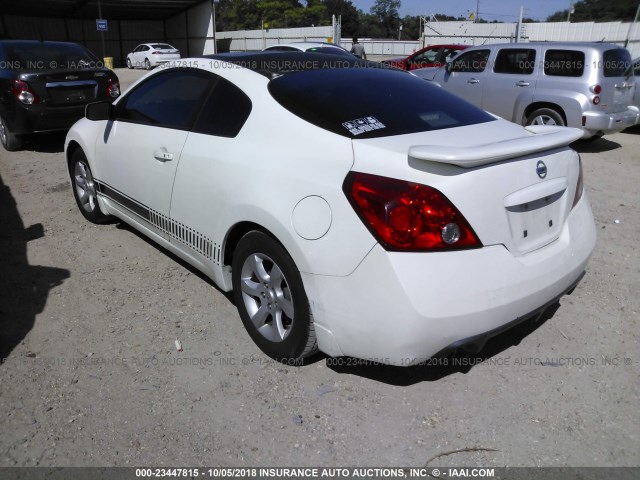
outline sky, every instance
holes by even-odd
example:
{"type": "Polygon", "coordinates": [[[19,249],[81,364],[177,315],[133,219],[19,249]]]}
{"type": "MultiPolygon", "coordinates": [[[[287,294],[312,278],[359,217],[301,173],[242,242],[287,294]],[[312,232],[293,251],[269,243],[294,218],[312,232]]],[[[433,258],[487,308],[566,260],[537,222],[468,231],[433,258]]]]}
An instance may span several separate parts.
{"type": "MultiPolygon", "coordinates": [[[[479,1],[479,17],[489,21],[496,20],[507,22],[517,22],[521,4],[525,8],[524,17],[531,18],[542,21],[555,12],[568,9],[572,0],[446,0],[401,0],[400,17],[407,15],[426,15],[440,13],[455,16],[461,15],[467,17],[470,12],[475,12],[476,6],[479,1]]],[[[368,13],[375,0],[352,0],[355,7],[368,13]]]]}

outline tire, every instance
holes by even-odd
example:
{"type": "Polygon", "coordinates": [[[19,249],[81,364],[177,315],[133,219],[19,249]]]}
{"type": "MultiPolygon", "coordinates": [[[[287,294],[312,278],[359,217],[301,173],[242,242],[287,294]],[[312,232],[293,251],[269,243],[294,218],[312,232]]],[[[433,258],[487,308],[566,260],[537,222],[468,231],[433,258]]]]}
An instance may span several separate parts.
{"type": "Polygon", "coordinates": [[[232,279],[234,300],[245,327],[251,337],[261,350],[275,360],[292,364],[312,355],[318,350],[309,304],[299,271],[294,262],[282,245],[265,233],[258,231],[251,231],[241,238],[235,250],[232,265],[232,279]]]}
{"type": "Polygon", "coordinates": [[[17,151],[22,149],[22,138],[19,136],[14,134],[10,131],[8,126],[2,116],[0,116],[0,142],[3,146],[5,150],[10,151],[17,151]]]}
{"type": "Polygon", "coordinates": [[[132,63],[130,58],[127,58],[126,64],[128,69],[132,69],[133,67],[132,63]]]}
{"type": "Polygon", "coordinates": [[[534,111],[527,117],[526,121],[526,125],[546,125],[567,126],[561,114],[554,110],[549,108],[542,108],[534,111]]]}
{"type": "Polygon", "coordinates": [[[150,70],[151,69],[151,65],[149,60],[150,59],[146,58],[144,64],[146,70],[150,70]]]}
{"type": "Polygon", "coordinates": [[[108,215],[104,215],[101,211],[98,203],[97,198],[94,180],[86,157],[82,149],[78,148],[73,154],[69,165],[73,191],[76,202],[79,209],[83,216],[89,221],[93,223],[100,224],[109,221],[112,217],[108,215]]]}

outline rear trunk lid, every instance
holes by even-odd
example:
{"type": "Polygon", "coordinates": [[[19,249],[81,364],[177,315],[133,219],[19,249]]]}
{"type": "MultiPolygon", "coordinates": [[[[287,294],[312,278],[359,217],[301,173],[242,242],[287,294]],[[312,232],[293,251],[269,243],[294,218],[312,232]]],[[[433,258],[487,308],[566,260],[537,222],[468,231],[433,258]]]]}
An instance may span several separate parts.
{"type": "Polygon", "coordinates": [[[48,70],[24,73],[19,78],[28,83],[41,102],[53,106],[69,106],[83,104],[102,99],[106,99],[108,83],[110,78],[117,83],[117,76],[107,69],[68,70],[48,70]]]}
{"type": "Polygon", "coordinates": [[[460,210],[485,246],[502,244],[516,257],[545,246],[558,238],[572,207],[579,173],[578,154],[565,146],[583,135],[580,130],[558,127],[530,127],[526,129],[506,121],[498,121],[437,131],[373,139],[353,140],[354,160],[353,170],[416,182],[438,189],[460,210]]]}

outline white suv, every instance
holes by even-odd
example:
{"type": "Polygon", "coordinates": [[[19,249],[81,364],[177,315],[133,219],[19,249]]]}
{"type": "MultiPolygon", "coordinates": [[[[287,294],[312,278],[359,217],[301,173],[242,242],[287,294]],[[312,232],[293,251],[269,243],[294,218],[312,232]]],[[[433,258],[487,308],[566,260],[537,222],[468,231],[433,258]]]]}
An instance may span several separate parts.
{"type": "Polygon", "coordinates": [[[438,68],[415,70],[414,74],[438,84],[445,89],[494,114],[523,125],[550,124],[582,128],[585,138],[617,132],[635,124],[640,117],[638,108],[632,105],[635,86],[629,51],[619,46],[605,43],[554,42],[482,45],[466,49],[445,66],[438,68]]]}

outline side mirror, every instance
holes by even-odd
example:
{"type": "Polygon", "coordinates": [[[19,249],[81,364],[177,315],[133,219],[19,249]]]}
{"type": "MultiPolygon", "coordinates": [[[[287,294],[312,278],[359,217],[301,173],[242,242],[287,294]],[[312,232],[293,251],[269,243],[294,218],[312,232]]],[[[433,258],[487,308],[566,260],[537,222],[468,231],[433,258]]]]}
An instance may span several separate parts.
{"type": "Polygon", "coordinates": [[[112,117],[113,107],[110,101],[101,101],[87,104],[85,108],[85,117],[89,120],[93,121],[110,120],[112,117]]]}

